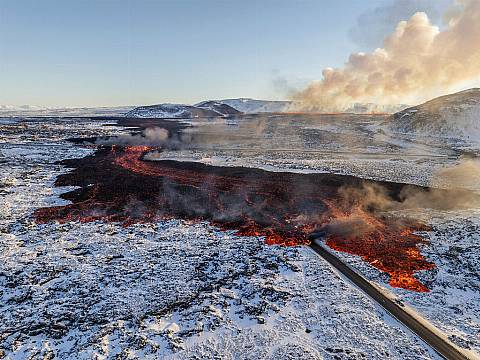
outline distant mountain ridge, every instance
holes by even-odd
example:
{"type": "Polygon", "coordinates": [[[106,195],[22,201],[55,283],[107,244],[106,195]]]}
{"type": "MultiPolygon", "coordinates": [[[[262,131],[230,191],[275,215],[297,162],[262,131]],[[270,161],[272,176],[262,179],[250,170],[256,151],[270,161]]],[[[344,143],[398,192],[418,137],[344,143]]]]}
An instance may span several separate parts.
{"type": "Polygon", "coordinates": [[[240,114],[241,112],[225,104],[214,101],[206,101],[195,105],[173,104],[161,104],[137,107],[124,115],[127,117],[150,118],[179,118],[187,119],[191,118],[218,117],[240,114]]]}
{"type": "Polygon", "coordinates": [[[260,100],[249,98],[239,98],[235,99],[230,99],[216,100],[216,101],[230,106],[244,113],[255,113],[278,112],[286,112],[292,106],[293,102],[286,100],[281,101],[271,100],[260,100]]]}
{"type": "Polygon", "coordinates": [[[209,117],[234,115],[242,113],[261,113],[282,112],[286,111],[291,105],[292,101],[281,101],[259,100],[248,98],[239,98],[237,99],[207,100],[193,105],[175,104],[162,104],[138,107],[127,113],[126,116],[131,117],[184,118],[209,117]]]}
{"type": "Polygon", "coordinates": [[[57,108],[26,105],[15,106],[5,105],[0,105],[0,117],[14,117],[18,116],[31,117],[72,117],[79,116],[77,117],[88,116],[121,116],[135,107],[133,106],[100,107],[63,107],[57,108]]]}
{"type": "MultiPolygon", "coordinates": [[[[134,106],[101,107],[93,108],[88,107],[76,108],[53,108],[27,105],[19,106],[14,106],[0,105],[0,116],[8,117],[11,116],[55,116],[59,117],[66,116],[120,116],[144,118],[185,118],[218,117],[231,116],[239,114],[300,112],[303,110],[296,106],[295,102],[287,100],[261,100],[249,98],[238,98],[234,99],[208,100],[193,105],[183,104],[173,104],[167,103],[134,107],[134,106]]],[[[359,104],[353,105],[344,111],[350,113],[391,113],[407,107],[407,105],[379,106],[375,104],[359,104]]]]}
{"type": "Polygon", "coordinates": [[[449,138],[456,138],[466,140],[480,141],[480,87],[470,89],[432,99],[420,105],[414,106],[401,111],[394,114],[392,122],[390,124],[390,128],[395,131],[407,133],[413,133],[425,135],[431,135],[449,138]]]}

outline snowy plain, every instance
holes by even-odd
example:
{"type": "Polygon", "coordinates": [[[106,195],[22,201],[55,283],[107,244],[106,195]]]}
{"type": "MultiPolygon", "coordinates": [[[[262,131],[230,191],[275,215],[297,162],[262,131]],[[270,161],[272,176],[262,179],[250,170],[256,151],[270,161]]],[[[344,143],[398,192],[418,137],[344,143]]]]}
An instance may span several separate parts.
{"type": "MultiPolygon", "coordinates": [[[[292,359],[436,359],[436,354],[307,248],[266,246],[262,238],[234,236],[205,224],[173,220],[149,224],[138,224],[125,228],[117,224],[96,223],[36,224],[31,214],[36,208],[61,204],[57,195],[70,189],[52,187],[56,176],[69,170],[54,162],[67,158],[82,157],[92,152],[92,148],[72,145],[64,140],[71,137],[120,134],[124,129],[112,126],[106,127],[96,119],[52,119],[2,121],[0,153],[0,317],[0,356],[8,359],[39,358],[113,358],[244,359],[259,358],[292,359]]],[[[454,161],[454,150],[428,143],[390,141],[376,129],[378,122],[366,119],[361,125],[363,135],[351,140],[358,127],[335,132],[335,119],[324,121],[297,119],[298,129],[287,128],[291,122],[284,119],[230,125],[223,119],[223,138],[211,133],[208,126],[193,136],[185,148],[159,154],[160,158],[196,157],[200,161],[213,161],[219,165],[237,164],[295,171],[328,171],[423,184],[428,184],[435,168],[454,161]],[[300,143],[307,151],[293,151],[300,143]],[[394,154],[387,158],[382,153],[394,154]]],[[[478,230],[480,213],[431,215],[434,231],[428,234],[432,242],[421,251],[437,264],[437,271],[422,275],[431,282],[432,293],[419,294],[389,288],[464,346],[479,349],[478,301],[480,294],[478,267],[478,230]]],[[[355,257],[341,255],[366,276],[387,288],[387,278],[355,257]]]]}

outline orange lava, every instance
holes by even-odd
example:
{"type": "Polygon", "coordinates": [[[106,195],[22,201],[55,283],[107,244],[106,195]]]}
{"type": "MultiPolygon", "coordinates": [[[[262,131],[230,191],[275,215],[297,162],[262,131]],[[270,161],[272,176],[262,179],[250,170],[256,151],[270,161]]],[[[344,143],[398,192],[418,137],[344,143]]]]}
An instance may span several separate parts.
{"type": "MultiPolygon", "coordinates": [[[[194,171],[187,169],[178,170],[172,173],[171,169],[158,166],[157,162],[153,161],[143,161],[143,156],[146,152],[157,150],[153,147],[141,146],[127,146],[120,151],[118,155],[113,158],[113,163],[134,173],[144,176],[167,177],[178,182],[194,186],[200,186],[205,183],[205,178],[199,175],[194,171]]],[[[228,178],[212,174],[209,177],[209,181],[217,184],[224,184],[230,186],[245,186],[248,184],[235,178],[228,178]]]]}
{"type": "Polygon", "coordinates": [[[347,219],[353,215],[362,218],[366,224],[370,225],[369,230],[361,234],[354,234],[347,236],[339,236],[333,233],[327,236],[326,243],[329,247],[335,250],[359,256],[365,261],[376,268],[390,275],[389,284],[393,287],[402,288],[419,292],[429,292],[428,288],[414,277],[414,273],[423,270],[429,270],[434,268],[435,264],[426,260],[420,252],[417,245],[428,243],[420,236],[413,232],[426,229],[420,224],[412,224],[400,227],[396,224],[378,219],[359,208],[355,208],[348,214],[342,212],[335,208],[331,208],[333,216],[338,220],[347,219]]]}
{"type": "MultiPolygon", "coordinates": [[[[115,147],[101,148],[93,155],[85,158],[65,161],[74,171],[57,178],[56,186],[76,186],[81,188],[62,195],[64,199],[72,201],[69,205],[38,209],[35,213],[37,221],[110,221],[121,222],[125,226],[140,222],[151,222],[163,219],[178,218],[195,221],[207,221],[223,230],[235,230],[238,236],[264,236],[266,244],[291,246],[309,244],[308,236],[313,232],[324,231],[327,245],[333,249],[359,256],[374,267],[390,275],[390,285],[418,292],[425,292],[429,289],[414,277],[415,272],[431,269],[435,266],[421,255],[418,245],[427,242],[413,232],[424,229],[422,225],[409,220],[398,221],[394,219],[382,217],[342,198],[344,192],[338,191],[345,186],[359,186],[367,180],[330,174],[309,174],[275,173],[257,169],[216,167],[195,163],[168,161],[144,161],[144,153],[157,149],[145,146],[115,147]]],[[[393,192],[400,192],[403,184],[383,183],[393,192]]]]}

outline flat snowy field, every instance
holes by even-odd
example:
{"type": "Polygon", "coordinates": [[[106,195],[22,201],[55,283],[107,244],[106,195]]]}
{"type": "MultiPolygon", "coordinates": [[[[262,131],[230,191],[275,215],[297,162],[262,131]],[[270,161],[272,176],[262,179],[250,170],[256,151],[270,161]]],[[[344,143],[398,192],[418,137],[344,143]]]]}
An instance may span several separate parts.
{"type": "MultiPolygon", "coordinates": [[[[56,195],[69,189],[52,187],[56,176],[69,170],[53,162],[63,159],[84,156],[94,150],[65,143],[64,138],[120,133],[122,129],[86,120],[44,120],[39,121],[0,120],[0,338],[0,358],[16,359],[57,357],[62,359],[105,358],[251,359],[256,358],[295,359],[436,359],[436,354],[307,248],[266,246],[261,238],[235,236],[231,233],[219,231],[205,223],[191,223],[175,220],[150,224],[139,224],[124,228],[116,224],[99,222],[37,225],[31,215],[36,208],[62,204],[56,195]]],[[[480,212],[427,214],[435,229],[428,234],[432,243],[421,250],[438,267],[420,276],[433,289],[429,294],[390,289],[451,336],[458,344],[479,350],[480,277],[478,268],[480,212]]],[[[409,142],[398,144],[389,142],[374,130],[369,131],[380,140],[366,152],[381,153],[388,147],[394,155],[388,159],[354,155],[358,148],[341,145],[348,138],[336,140],[343,153],[315,157],[312,152],[260,152],[252,157],[245,151],[224,150],[233,143],[231,137],[207,149],[171,151],[160,156],[199,156],[200,162],[214,159],[225,165],[239,163],[300,171],[336,170],[374,178],[379,176],[406,181],[420,172],[423,177],[410,182],[427,183],[429,175],[444,162],[453,162],[451,150],[409,142]],[[223,152],[217,158],[214,151],[228,151],[227,157],[223,152]],[[379,165],[391,171],[377,170],[379,165]]],[[[281,147],[290,150],[303,141],[305,147],[320,152],[334,150],[335,144],[326,137],[314,139],[318,128],[303,125],[315,145],[305,146],[304,132],[295,133],[281,142],[282,126],[266,123],[252,128],[259,136],[271,139],[261,142],[263,148],[281,147]]],[[[357,258],[341,254],[371,279],[388,288],[388,278],[357,258]]],[[[213,144],[205,134],[200,140],[204,143],[213,144]]],[[[363,128],[369,129],[376,124],[366,123],[363,128]]],[[[336,133],[331,123],[329,132],[336,133]]]]}

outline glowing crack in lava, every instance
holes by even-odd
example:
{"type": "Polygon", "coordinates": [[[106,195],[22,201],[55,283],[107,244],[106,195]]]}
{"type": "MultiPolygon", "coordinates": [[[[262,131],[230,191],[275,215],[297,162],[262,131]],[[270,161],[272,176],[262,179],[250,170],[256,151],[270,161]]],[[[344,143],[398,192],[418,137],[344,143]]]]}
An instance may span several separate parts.
{"type": "Polygon", "coordinates": [[[342,198],[344,192],[339,190],[346,187],[359,187],[366,183],[381,184],[392,198],[396,198],[405,184],[381,183],[360,179],[355,177],[330,174],[301,174],[281,172],[270,172],[253,168],[217,167],[196,163],[169,161],[143,161],[143,155],[152,148],[142,146],[124,147],[100,147],[93,156],[61,162],[74,170],[57,178],[55,186],[76,186],[81,188],[61,195],[65,199],[73,202],[69,205],[38,209],[34,214],[38,222],[95,221],[99,220],[121,222],[126,226],[138,222],[148,222],[172,218],[179,218],[195,221],[207,221],[224,230],[235,230],[237,235],[250,236],[264,236],[267,244],[294,245],[309,244],[308,235],[318,230],[325,234],[326,244],[336,250],[361,256],[367,263],[390,275],[390,285],[416,291],[429,291],[414,276],[416,271],[432,269],[435,265],[422,257],[417,245],[427,242],[413,232],[426,229],[421,224],[405,219],[401,220],[385,217],[342,198]]]}

